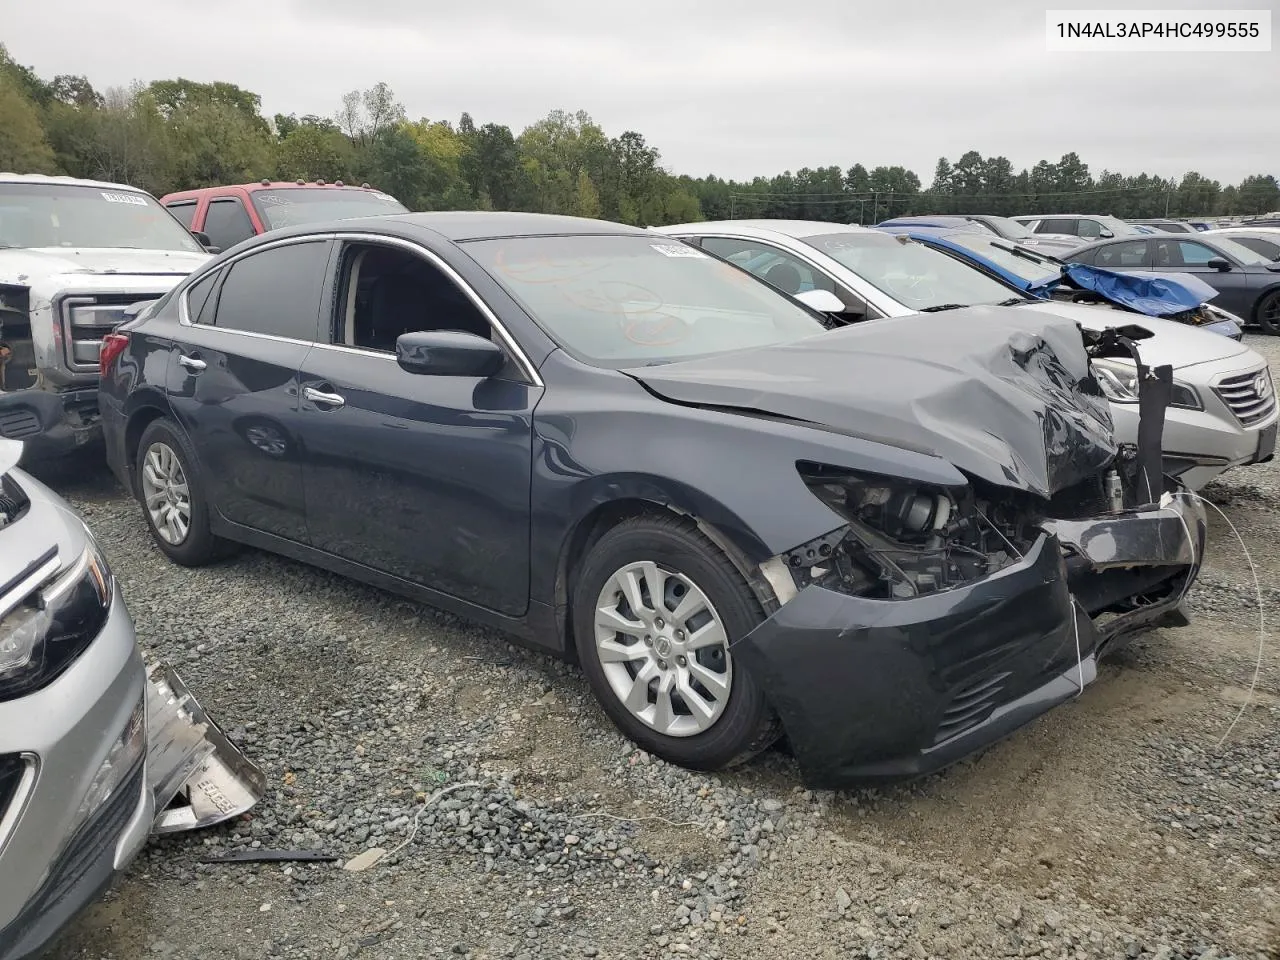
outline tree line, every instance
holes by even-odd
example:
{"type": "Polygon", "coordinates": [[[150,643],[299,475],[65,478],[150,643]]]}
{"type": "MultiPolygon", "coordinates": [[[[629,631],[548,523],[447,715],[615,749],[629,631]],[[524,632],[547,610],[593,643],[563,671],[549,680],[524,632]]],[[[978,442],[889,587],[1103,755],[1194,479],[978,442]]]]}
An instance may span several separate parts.
{"type": "Polygon", "coordinates": [[[465,112],[458,121],[411,118],[385,82],[346,95],[333,116],[262,115],[260,96],[229,82],[200,83],[180,78],[99,91],[83,76],[59,75],[47,80],[14,60],[0,44],[0,170],[53,173],[133,184],[159,196],[175,190],[264,179],[369,182],[414,209],[500,209],[581,215],[643,225],[748,216],[801,218],[863,223],[914,213],[965,213],[1102,212],[1124,217],[1260,214],[1280,208],[1280,183],[1264,173],[1227,186],[1192,171],[1177,179],[1103,171],[1094,176],[1074,152],[1015,173],[1010,160],[969,151],[953,162],[940,158],[929,186],[903,166],[805,168],[747,181],[671,174],[662,164],[660,152],[634,130],[611,137],[587,113],[555,110],[515,135],[509,125],[476,122],[465,112]]]}

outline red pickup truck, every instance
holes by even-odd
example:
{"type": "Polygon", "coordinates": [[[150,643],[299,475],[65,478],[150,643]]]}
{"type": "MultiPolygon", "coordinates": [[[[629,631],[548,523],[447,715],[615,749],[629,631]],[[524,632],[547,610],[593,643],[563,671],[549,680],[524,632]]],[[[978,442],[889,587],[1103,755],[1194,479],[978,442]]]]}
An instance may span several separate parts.
{"type": "Polygon", "coordinates": [[[205,188],[167,194],[160,201],[183,224],[212,250],[224,250],[252,236],[284,227],[341,219],[408,212],[407,208],[392,196],[374,189],[367,184],[352,186],[340,182],[277,182],[264,180],[255,183],[205,188]]]}

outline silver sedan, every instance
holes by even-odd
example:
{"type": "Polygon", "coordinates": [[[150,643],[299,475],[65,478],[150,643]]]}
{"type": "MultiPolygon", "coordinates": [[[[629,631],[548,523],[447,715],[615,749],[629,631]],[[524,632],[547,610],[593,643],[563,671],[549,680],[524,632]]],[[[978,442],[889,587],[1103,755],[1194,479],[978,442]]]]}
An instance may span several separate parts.
{"type": "MultiPolygon", "coordinates": [[[[847,321],[879,320],[978,304],[1011,304],[1008,309],[1041,311],[1071,318],[1087,330],[1101,330],[1117,324],[1115,309],[1105,306],[1031,300],[965,263],[922,244],[871,229],[816,221],[735,220],[674,225],[654,229],[689,241],[756,274],[792,296],[818,290],[834,296],[832,311],[847,321]]],[[[1126,315],[1152,334],[1140,344],[1144,363],[1174,367],[1174,403],[1167,412],[1164,434],[1165,470],[1197,490],[1230,468],[1272,457],[1276,440],[1277,406],[1270,368],[1259,353],[1229,338],[1172,321],[1126,315]]],[[[1138,418],[1135,367],[1128,361],[1109,360],[1098,362],[1101,384],[1110,399],[1118,438],[1136,443],[1138,418]]]]}

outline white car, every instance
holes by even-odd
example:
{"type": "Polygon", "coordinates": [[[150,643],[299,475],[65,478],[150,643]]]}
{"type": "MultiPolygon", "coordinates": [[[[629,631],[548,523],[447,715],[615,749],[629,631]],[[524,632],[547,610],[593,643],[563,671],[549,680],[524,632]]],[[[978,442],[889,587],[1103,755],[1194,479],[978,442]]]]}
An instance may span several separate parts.
{"type": "MultiPolygon", "coordinates": [[[[827,310],[847,322],[895,318],[977,304],[1004,304],[1013,310],[1040,311],[1067,317],[1090,331],[1134,323],[1153,334],[1139,345],[1144,364],[1173,366],[1174,402],[1167,412],[1163,440],[1166,471],[1197,490],[1231,467],[1269,460],[1274,454],[1279,414],[1270,370],[1262,355],[1233,339],[1177,322],[1115,311],[1113,307],[1031,299],[960,260],[911,239],[865,228],[815,221],[733,220],[675,225],[653,229],[684,240],[755,273],[785,292],[811,301],[808,291],[825,291],[839,300],[841,309],[827,310]]],[[[1117,435],[1123,442],[1136,443],[1138,419],[1135,366],[1126,360],[1096,360],[1102,386],[1111,402],[1117,435]]]]}
{"type": "Polygon", "coordinates": [[[25,442],[24,460],[49,458],[71,452],[101,437],[97,404],[98,360],[102,338],[125,319],[125,310],[135,302],[158,299],[183,277],[211,258],[201,244],[152,196],[131,186],[62,177],[0,173],[0,436],[25,442]]]}

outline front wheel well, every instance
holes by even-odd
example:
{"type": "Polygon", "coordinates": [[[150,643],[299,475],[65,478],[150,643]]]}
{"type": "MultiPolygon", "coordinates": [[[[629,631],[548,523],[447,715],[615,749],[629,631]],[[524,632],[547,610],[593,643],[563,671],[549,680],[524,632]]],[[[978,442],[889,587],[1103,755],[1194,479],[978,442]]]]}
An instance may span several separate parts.
{"type": "Polygon", "coordinates": [[[761,576],[755,564],[724,535],[697,517],[664,503],[636,498],[629,498],[610,501],[600,504],[579,521],[570,535],[560,558],[555,583],[555,615],[557,627],[565,641],[564,648],[566,655],[577,660],[576,639],[572,628],[571,589],[581,565],[595,543],[612,528],[627,520],[647,516],[658,518],[679,517],[703,534],[722,550],[752,588],[766,613],[771,613],[779,604],[771,588],[761,576]]]}

